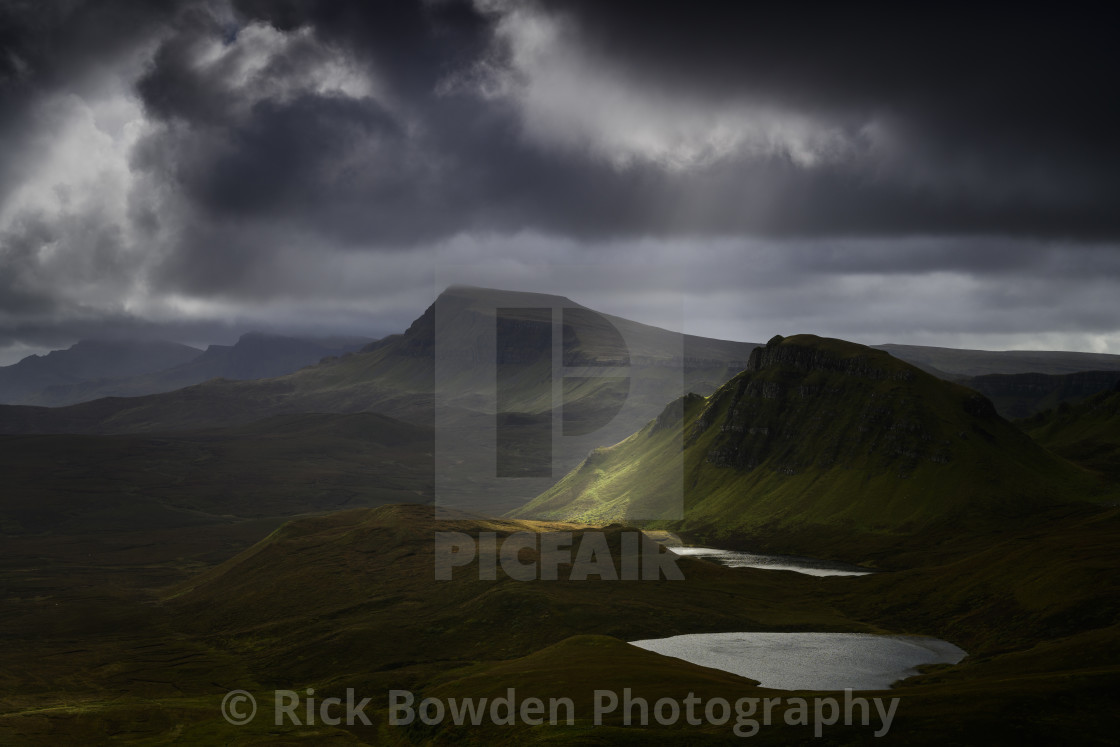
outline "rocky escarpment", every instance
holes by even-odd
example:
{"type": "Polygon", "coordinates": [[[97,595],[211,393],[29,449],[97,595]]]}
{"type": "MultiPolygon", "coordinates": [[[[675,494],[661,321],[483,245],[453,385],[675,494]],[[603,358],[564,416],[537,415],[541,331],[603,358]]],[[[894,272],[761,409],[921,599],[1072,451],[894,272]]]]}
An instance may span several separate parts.
{"type": "Polygon", "coordinates": [[[974,438],[992,438],[984,423],[998,417],[990,402],[978,395],[937,380],[879,351],[853,344],[807,336],[785,339],[778,337],[753,352],[747,369],[714,394],[686,437],[693,444],[712,428],[719,432],[707,448],[706,461],[717,466],[749,471],[764,466],[787,475],[844,464],[857,464],[906,476],[922,463],[944,464],[952,461],[956,444],[974,438]],[[930,397],[929,388],[953,390],[953,428],[930,397]]]}
{"type": "MultiPolygon", "coordinates": [[[[827,349],[817,345],[788,342],[781,336],[775,336],[763,347],[757,347],[752,351],[745,370],[751,372],[758,372],[768,369],[781,368],[802,372],[827,371],[875,379],[892,378],[903,381],[912,380],[915,369],[883,367],[882,362],[887,354],[868,348],[853,353],[851,349],[839,351],[833,346],[827,349]]],[[[820,339],[814,336],[802,335],[798,338],[820,339]]],[[[849,344],[849,348],[858,347],[849,344]]]]}
{"type": "Polygon", "coordinates": [[[613,446],[595,451],[583,464],[525,507],[521,515],[584,522],[657,518],[680,530],[714,536],[741,531],[755,538],[786,530],[881,532],[911,532],[937,525],[951,531],[955,521],[998,521],[1075,494],[1078,500],[1101,493],[1096,477],[1046,451],[1014,425],[999,416],[990,401],[966,387],[934,377],[886,353],[840,340],[801,335],[774,339],[750,355],[752,364],[706,398],[691,396],[676,400],[645,428],[613,446]]]}

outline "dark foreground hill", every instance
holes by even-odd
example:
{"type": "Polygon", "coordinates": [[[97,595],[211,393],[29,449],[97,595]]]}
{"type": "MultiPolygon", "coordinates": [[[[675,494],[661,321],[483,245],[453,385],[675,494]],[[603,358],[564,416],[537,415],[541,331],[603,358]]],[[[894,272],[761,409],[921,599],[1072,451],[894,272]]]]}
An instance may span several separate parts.
{"type": "Polygon", "coordinates": [[[176,434],[92,436],[86,435],[0,436],[0,470],[5,482],[0,499],[0,543],[36,536],[115,536],[252,519],[262,519],[388,503],[432,501],[433,429],[401,422],[375,413],[345,415],[315,414],[279,416],[246,426],[176,434]]]}
{"type": "Polygon", "coordinates": [[[1102,489],[1083,471],[1046,451],[997,414],[988,400],[965,387],[943,381],[878,350],[837,340],[802,335],[775,339],[752,354],[748,368],[707,398],[688,396],[627,440],[592,453],[580,467],[514,515],[569,521],[622,521],[649,506],[684,495],[684,519],[671,524],[679,529],[713,535],[794,533],[899,534],[950,528],[960,522],[991,525],[1054,503],[1102,496],[1102,489]],[[684,428],[684,482],[661,467],[671,462],[676,427],[684,428]]]}
{"type": "MultiPolygon", "coordinates": [[[[1110,702],[1119,683],[1115,565],[1120,524],[1115,510],[1045,511],[983,535],[964,531],[941,546],[919,548],[897,571],[858,578],[816,578],[783,572],[729,568],[682,557],[683,581],[571,581],[564,566],[557,581],[513,581],[499,569],[495,580],[480,580],[477,561],[458,569],[452,581],[433,580],[435,531],[492,532],[502,539],[514,532],[572,531],[577,544],[585,527],[478,519],[437,521],[421,506],[389,506],[295,520],[231,559],[160,590],[91,588],[88,567],[73,589],[44,578],[6,572],[5,646],[1,653],[0,742],[27,744],[75,743],[110,734],[144,744],[173,740],[196,744],[325,743],[404,744],[580,744],[651,743],[678,745],[739,743],[726,725],[626,726],[614,717],[597,726],[589,719],[593,690],[631,690],[640,697],[755,697],[814,695],[761,689],[754,682],[633,648],[624,641],[689,632],[796,630],[910,633],[943,636],[970,652],[963,662],[906,680],[888,692],[860,695],[902,698],[887,744],[1090,742],[1110,739],[1117,722],[1110,702]],[[575,726],[389,726],[387,691],[404,688],[420,698],[501,696],[511,686],[522,697],[572,697],[580,717],[575,726]],[[370,726],[273,724],[270,698],[276,688],[345,699],[348,687],[370,700],[370,726]],[[221,717],[222,698],[233,689],[248,690],[262,705],[258,719],[235,727],[221,717]]],[[[786,702],[774,724],[753,738],[761,744],[811,740],[812,728],[783,725],[786,702]]],[[[829,729],[831,739],[850,744],[868,741],[866,728],[829,729]]],[[[621,526],[603,528],[621,564],[621,526]]]]}

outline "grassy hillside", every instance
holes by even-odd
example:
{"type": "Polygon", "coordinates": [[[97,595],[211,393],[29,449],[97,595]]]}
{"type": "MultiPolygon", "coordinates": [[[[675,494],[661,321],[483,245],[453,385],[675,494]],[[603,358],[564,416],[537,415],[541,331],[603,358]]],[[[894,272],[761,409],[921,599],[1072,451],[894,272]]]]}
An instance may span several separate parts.
{"type": "Polygon", "coordinates": [[[656,421],[617,445],[593,452],[582,465],[547,492],[511,515],[580,521],[623,521],[635,508],[670,501],[684,489],[686,517],[674,527],[706,536],[831,532],[901,535],[950,526],[955,522],[996,523],[1066,499],[1104,498],[1101,488],[1085,472],[1045,451],[996,413],[987,400],[968,389],[938,379],[883,352],[841,341],[803,335],[775,340],[752,356],[749,367],[708,398],[690,397],[675,405],[683,420],[685,449],[684,486],[665,471],[676,442],[671,429],[656,421]]]}
{"type": "Polygon", "coordinates": [[[1087,468],[1103,475],[1112,481],[1120,480],[1120,383],[1110,391],[1102,392],[1079,404],[1061,406],[1023,421],[1022,425],[1035,440],[1056,453],[1087,468]]]}
{"type": "Polygon", "coordinates": [[[247,426],[159,436],[102,436],[68,435],[0,436],[0,470],[5,476],[5,490],[0,499],[0,536],[142,531],[203,524],[234,518],[261,518],[408,501],[432,501],[432,430],[373,414],[336,415],[308,414],[280,416],[247,426]]]}
{"type": "Polygon", "coordinates": [[[427,428],[435,424],[437,363],[442,366],[439,380],[441,445],[462,450],[446,458],[465,465],[454,477],[476,498],[486,495],[486,511],[499,514],[526,501],[576,465],[590,449],[612,443],[636,430],[687,386],[709,392],[740,369],[749,353],[750,345],[685,336],[614,317],[606,317],[560,297],[472,288],[451,288],[403,333],[369,344],[359,353],[332,358],[285,377],[251,381],[216,380],[172,392],[135,398],[109,398],[62,408],[0,407],[0,434],[164,434],[244,425],[270,417],[308,413],[378,413],[427,428]],[[506,475],[529,473],[539,481],[529,489],[515,480],[495,480],[494,440],[506,475]],[[551,421],[563,419],[563,447],[553,449],[551,421]],[[563,406],[558,408],[550,381],[554,375],[562,376],[563,406]],[[540,309],[559,308],[556,346],[552,339],[554,328],[540,309]],[[437,361],[436,322],[454,327],[441,339],[437,361]],[[598,376],[605,366],[627,365],[618,376],[598,376]],[[496,439],[485,438],[498,422],[504,426],[496,439]],[[497,320],[496,309],[510,310],[497,320]]]}
{"type": "MultiPolygon", "coordinates": [[[[434,581],[434,531],[497,532],[500,540],[514,532],[574,531],[576,545],[585,527],[565,524],[500,520],[435,520],[430,509],[417,506],[385,506],[380,508],[333,514],[291,522],[254,547],[172,590],[169,602],[180,614],[187,629],[204,635],[220,630],[222,638],[246,656],[300,679],[329,668],[331,661],[349,671],[372,669],[387,671],[429,663],[522,656],[576,634],[591,632],[635,639],[663,631],[715,631],[743,624],[751,629],[871,630],[834,612],[805,593],[817,583],[808,577],[789,580],[773,574],[742,574],[701,560],[680,559],[689,583],[665,580],[634,583],[567,580],[568,566],[561,566],[558,582],[512,581],[499,568],[497,581],[479,580],[478,561],[456,570],[453,582],[434,581]],[[326,630],[316,620],[331,619],[326,630]],[[709,603],[714,597],[722,600],[715,609],[709,603]],[[663,603],[670,593],[675,603],[663,603]]],[[[621,556],[620,526],[607,529],[616,562],[621,556]]]]}
{"type": "MultiPolygon", "coordinates": [[[[823,631],[937,635],[969,652],[958,665],[933,667],[879,695],[903,699],[886,744],[1112,743],[1119,726],[1113,700],[1120,686],[1120,520],[1115,483],[1117,392],[1031,421],[1031,438],[996,414],[986,399],[870,348],[805,335],[773,341],[741,364],[747,369],[707,396],[687,395],[614,446],[602,447],[523,512],[547,519],[433,516],[432,473],[432,315],[425,314],[408,332],[280,380],[212,383],[155,398],[109,400],[64,410],[6,409],[0,415],[46,431],[65,423],[103,434],[0,436],[0,704],[0,744],[510,744],[741,744],[727,726],[593,726],[586,717],[592,690],[632,688],[641,697],[771,697],[755,682],[637,649],[624,641],[689,633],[747,631],[823,631]],[[617,559],[631,508],[675,501],[684,491],[686,519],[670,525],[689,537],[858,562],[883,571],[866,576],[824,578],[680,559],[684,581],[572,581],[565,566],[556,581],[480,580],[477,560],[443,583],[434,580],[434,532],[572,532],[603,531],[617,559]],[[500,696],[511,686],[523,696],[575,698],[582,718],[571,727],[389,727],[384,697],[391,688],[439,698],[500,696]],[[269,698],[277,687],[343,698],[347,687],[371,698],[371,727],[272,725],[269,698]],[[249,726],[233,727],[220,716],[222,697],[232,689],[246,689],[261,699],[262,713],[249,726]],[[684,480],[674,467],[684,433],[684,480]],[[368,411],[410,413],[412,424],[368,411]]],[[[532,422],[548,404],[533,383],[544,365],[530,313],[510,317],[519,341],[503,354],[511,384],[508,417],[532,422]]],[[[591,318],[561,340],[568,365],[611,363],[619,348],[609,332],[632,323],[591,318]]],[[[867,743],[868,729],[835,727],[815,741],[810,728],[783,726],[782,709],[751,743],[867,743]]],[[[623,394],[619,380],[568,381],[576,423],[591,422],[623,394]]],[[[684,342],[688,381],[718,380],[736,359],[724,342],[684,342]]],[[[634,330],[631,360],[666,354],[661,329],[634,330]]],[[[458,301],[492,306],[495,299],[471,288],[458,301]]],[[[534,299],[513,294],[501,303],[531,308],[534,299]]],[[[657,386],[627,394],[656,402],[657,386]]],[[[481,384],[462,372],[463,391],[481,384]]]]}
{"type": "MultiPolygon", "coordinates": [[[[317,687],[324,693],[351,686],[379,698],[389,687],[421,687],[456,670],[527,655],[588,631],[627,640],[672,631],[738,629],[877,630],[842,616],[812,596],[820,582],[808,577],[792,581],[764,573],[742,574],[700,560],[681,560],[690,582],[516,582],[500,573],[496,581],[479,581],[477,565],[457,569],[454,582],[434,581],[433,532],[439,530],[512,532],[583,528],[507,521],[434,521],[431,510],[415,506],[385,506],[293,521],[226,562],[162,589],[131,587],[124,578],[141,573],[139,564],[103,579],[74,559],[71,578],[3,569],[9,604],[0,613],[10,644],[0,655],[0,742],[51,744],[71,742],[85,734],[107,734],[125,725],[138,744],[176,737],[193,744],[275,742],[276,730],[230,728],[216,710],[225,691],[235,688],[317,687]]],[[[315,741],[338,733],[281,729],[278,735],[315,741]]],[[[383,743],[377,733],[358,733],[368,743],[383,743]]],[[[620,527],[610,531],[617,552],[620,527]]],[[[636,658],[658,660],[656,655],[639,652],[636,658]]]]}
{"type": "MultiPolygon", "coordinates": [[[[1116,568],[1120,515],[1101,508],[1055,509],[985,534],[963,531],[941,545],[916,548],[888,559],[900,570],[856,578],[817,578],[782,572],[726,568],[696,559],[681,559],[685,581],[632,582],[560,581],[478,580],[476,564],[457,569],[453,582],[434,581],[433,531],[510,532],[585,528],[523,521],[481,520],[436,521],[420,506],[388,506],[293,521],[232,559],[165,588],[86,592],[57,590],[8,574],[9,603],[2,613],[9,644],[1,654],[0,742],[57,745],[111,734],[124,743],[319,744],[721,744],[740,743],[725,726],[625,727],[615,719],[594,727],[587,717],[592,690],[632,688],[639,697],[767,697],[777,694],[747,680],[636,649],[622,641],[692,632],[763,630],[863,631],[942,635],[971,654],[957,666],[941,666],[877,695],[903,698],[887,744],[1069,742],[1106,743],[1117,723],[1110,701],[1119,683],[1116,568]],[[389,727],[384,694],[404,688],[422,697],[484,697],[503,693],[510,686],[523,697],[572,697],[583,718],[573,727],[389,727]],[[232,688],[245,688],[265,701],[274,689],[315,689],[320,697],[343,696],[347,687],[372,697],[370,728],[271,726],[268,712],[246,727],[231,727],[218,714],[222,696],[232,688]]],[[[770,745],[811,738],[811,729],[783,725],[780,718],[752,739],[770,745]]],[[[867,730],[836,728],[824,743],[862,743],[867,730]]],[[[617,553],[620,526],[606,528],[617,553]]]]}
{"type": "MultiPolygon", "coordinates": [[[[425,426],[432,424],[434,385],[436,305],[432,305],[405,331],[366,346],[361,352],[332,358],[284,377],[254,381],[215,380],[171,392],[139,397],[111,398],[60,408],[0,406],[0,433],[146,433],[221,427],[249,423],[272,415],[311,412],[349,413],[376,412],[425,426]]],[[[444,292],[437,301],[462,331],[444,354],[458,374],[442,384],[466,412],[476,407],[479,393],[494,390],[493,372],[472,363],[482,348],[478,335],[494,329],[493,306],[529,309],[563,304],[577,314],[564,329],[562,347],[565,365],[588,366],[612,361],[617,347],[606,335],[610,324],[626,336],[630,364],[653,371],[649,391],[635,392],[635,396],[658,407],[681,392],[682,376],[659,375],[668,361],[681,367],[685,387],[708,393],[740,369],[753,345],[681,335],[623,319],[599,315],[567,299],[538,294],[455,287],[444,292]]],[[[539,327],[517,341],[518,356],[504,363],[530,371],[522,388],[508,391],[519,412],[539,412],[551,403],[540,400],[540,367],[551,356],[550,329],[539,327]]],[[[608,402],[617,397],[613,382],[586,380],[578,393],[586,410],[596,410],[599,397],[608,402]]],[[[640,426],[641,422],[621,422],[607,438],[618,438],[640,426]]],[[[533,322],[532,312],[525,313],[525,321],[533,322]]]]}

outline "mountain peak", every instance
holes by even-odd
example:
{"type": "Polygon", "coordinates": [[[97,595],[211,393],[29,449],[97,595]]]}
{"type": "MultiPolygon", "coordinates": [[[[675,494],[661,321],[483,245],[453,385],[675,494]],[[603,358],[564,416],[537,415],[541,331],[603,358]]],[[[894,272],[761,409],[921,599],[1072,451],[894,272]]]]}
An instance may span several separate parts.
{"type": "Polygon", "coordinates": [[[888,378],[908,380],[921,373],[919,369],[895,358],[888,353],[855,343],[833,338],[824,338],[810,334],[800,334],[789,337],[775,336],[763,347],[757,347],[752,351],[745,370],[756,373],[769,370],[784,369],[802,372],[823,371],[841,372],[873,378],[888,378]]]}
{"type": "MultiPolygon", "coordinates": [[[[907,530],[968,516],[1009,515],[1072,493],[1067,486],[1087,484],[1075,469],[1047,453],[1014,426],[998,416],[986,398],[962,386],[935,378],[883,352],[854,343],[811,335],[777,337],[753,350],[748,367],[704,400],[682,403],[686,490],[684,527],[722,527],[751,532],[781,525],[802,527],[851,525],[870,532],[907,530]]],[[[681,444],[663,433],[660,420],[586,463],[526,507],[521,515],[560,520],[622,520],[681,491],[680,481],[658,481],[656,466],[679,451],[681,444]],[[640,486],[613,484],[610,474],[642,475],[640,486]]]]}
{"type": "Polygon", "coordinates": [[[468,307],[552,307],[556,306],[573,307],[580,307],[581,305],[564,296],[524,291],[517,291],[458,284],[451,284],[439,296],[436,303],[444,303],[451,301],[465,302],[468,307]]]}

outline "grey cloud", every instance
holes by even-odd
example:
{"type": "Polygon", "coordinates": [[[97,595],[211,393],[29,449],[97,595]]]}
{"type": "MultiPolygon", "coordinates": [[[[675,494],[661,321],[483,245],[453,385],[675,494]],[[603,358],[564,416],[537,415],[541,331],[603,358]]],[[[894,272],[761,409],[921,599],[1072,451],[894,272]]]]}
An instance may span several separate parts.
{"type": "Polygon", "coordinates": [[[376,0],[366,2],[320,3],[313,0],[234,0],[233,6],[244,18],[262,20],[283,31],[292,31],[302,27],[313,27],[321,38],[337,44],[384,72],[396,92],[408,98],[426,94],[434,89],[440,78],[461,66],[471,64],[484,50],[489,36],[490,23],[469,0],[446,0],[403,2],[376,0]]]}
{"type": "Polygon", "coordinates": [[[685,6],[675,2],[632,0],[603,3],[592,0],[540,0],[534,4],[546,12],[562,15],[578,25],[585,50],[628,68],[638,78],[676,88],[698,88],[714,99],[753,91],[794,106],[841,111],[914,111],[921,119],[938,118],[942,127],[952,120],[966,132],[986,123],[1002,122],[1017,125],[1003,136],[1012,141],[1047,131],[1094,133],[1093,142],[1104,143],[1116,108],[1101,86],[1116,79],[1109,41],[1111,34],[1104,17],[1074,6],[1066,8],[1021,7],[1011,14],[1002,8],[962,8],[946,4],[920,7],[878,4],[807,6],[796,4],[760,6],[734,2],[710,2],[685,6]]]}
{"type": "MultiPolygon", "coordinates": [[[[583,256],[641,264],[656,254],[680,266],[688,296],[711,307],[705,317],[738,320],[718,333],[748,339],[789,326],[879,341],[961,336],[981,327],[1016,341],[1031,333],[1112,334],[1117,308],[1109,293],[1120,271],[1118,108],[1110,26],[1074,12],[1019,9],[1013,14],[950,10],[762,7],[738,3],[582,2],[489,3],[489,12],[456,0],[370,3],[251,0],[158,4],[117,0],[97,3],[4,3],[0,15],[0,138],[0,213],[33,172],[32,143],[50,145],[38,107],[59,91],[97,98],[92,68],[114,74],[143,102],[145,122],[127,165],[132,179],[125,215],[94,204],[44,214],[9,215],[0,236],[0,340],[83,334],[102,325],[128,335],[159,326],[176,335],[310,320],[389,331],[402,327],[431,297],[416,268],[431,266],[431,248],[490,242],[497,267],[583,256]],[[572,89],[550,88],[547,75],[532,89],[510,48],[509,15],[517,11],[565,20],[554,51],[572,89]],[[698,156],[679,162],[640,150],[646,123],[659,143],[694,139],[698,156]],[[38,251],[53,243],[69,252],[71,267],[41,263],[38,251]],[[204,301],[188,320],[160,300],[204,301]],[[140,75],[122,62],[142,48],[151,52],[140,75]],[[404,305],[399,288],[408,288],[418,309],[391,313],[404,305]],[[382,299],[376,313],[359,309],[363,295],[382,299]]],[[[494,285],[520,280],[494,271],[494,285]]]]}
{"type": "Polygon", "coordinates": [[[38,313],[49,310],[53,304],[49,295],[37,287],[31,274],[30,266],[39,247],[51,241],[53,234],[51,226],[35,216],[25,216],[16,226],[0,237],[0,313],[11,315],[38,313]]]}
{"type": "Polygon", "coordinates": [[[11,0],[0,4],[0,137],[6,145],[0,151],[0,202],[31,167],[28,150],[17,145],[36,134],[35,105],[49,94],[62,90],[82,90],[91,85],[91,77],[146,42],[176,10],[180,2],[151,3],[140,0],[77,1],[63,3],[11,0]]]}
{"type": "Polygon", "coordinates": [[[656,308],[644,296],[658,297],[660,287],[684,295],[686,332],[758,341],[778,333],[809,332],[872,344],[904,340],[919,344],[962,345],[985,348],[1038,347],[1115,350],[1118,342],[1116,291],[1120,258],[1115,246],[1077,246],[965,237],[958,239],[735,240],[653,240],[618,243],[592,251],[574,243],[527,236],[519,238],[521,265],[501,262],[508,254],[500,247],[465,248],[457,254],[480,263],[479,274],[502,286],[533,287],[532,268],[551,259],[561,267],[585,261],[630,269],[646,292],[632,298],[596,281],[600,273],[587,269],[588,281],[577,285],[576,300],[614,313],[673,326],[674,312],[659,319],[656,308]]]}
{"type": "Polygon", "coordinates": [[[44,312],[55,306],[60,307],[117,303],[132,285],[129,251],[125,244],[116,215],[96,205],[84,205],[74,210],[48,215],[32,210],[19,213],[0,237],[0,309],[11,311],[44,312]],[[66,292],[71,288],[82,289],[73,294],[66,292]]]}
{"type": "MultiPolygon", "coordinates": [[[[1120,104],[1104,93],[1118,84],[1106,20],[1081,10],[1019,9],[1013,14],[999,10],[895,6],[760,7],[741,3],[708,3],[701,7],[659,2],[545,2],[536,5],[578,27],[573,54],[593,57],[598,70],[616,70],[634,85],[670,96],[698,97],[712,106],[739,99],[772,101],[840,126],[866,125],[873,147],[831,172],[790,177],[782,194],[784,205],[802,207],[772,228],[762,221],[755,230],[891,232],[1021,232],[1056,236],[1115,237],[1120,223],[1110,197],[1120,185],[1114,165],[1120,158],[1113,132],[1120,126],[1120,104]]],[[[740,170],[748,178],[765,174],[749,167],[740,170]]]]}
{"type": "Polygon", "coordinates": [[[687,236],[750,233],[776,235],[1007,234],[1099,239],[1117,236],[1120,222],[1111,197],[1120,187],[1104,153],[1115,155],[1115,110],[1093,88],[1102,75],[1077,40],[1061,40],[1065,25],[1056,25],[1062,51],[1050,71],[1026,54],[1046,31],[1040,19],[1014,18],[1002,30],[986,15],[967,25],[941,14],[916,20],[829,13],[807,19],[782,12],[730,12],[720,3],[711,14],[655,4],[563,4],[557,11],[576,19],[581,35],[568,53],[601,60],[601,73],[633,75],[652,97],[686,96],[698,107],[719,105],[740,95],[781,102],[848,133],[858,153],[808,170],[782,156],[732,155],[680,174],[638,163],[621,170],[594,157],[527,141],[516,104],[482,99],[463,89],[440,95],[439,85],[495,51],[494,16],[483,17],[464,3],[309,4],[237,2],[244,19],[262,19],[289,34],[310,28],[315,33],[271,64],[277,77],[334,49],[362,62],[400,104],[400,111],[386,111],[380,102],[307,94],[291,101],[258,101],[243,122],[229,114],[248,92],[230,91],[220,69],[203,77],[189,67],[199,39],[231,40],[230,28],[197,8],[185,15],[177,36],[164,42],[137,88],[154,117],[186,119],[197,128],[176,172],[188,196],[205,211],[297,221],[346,243],[413,244],[467,231],[532,229],[588,238],[652,234],[687,236]],[[890,131],[876,136],[863,128],[871,123],[890,131]]]}

